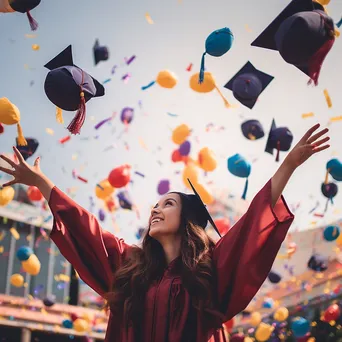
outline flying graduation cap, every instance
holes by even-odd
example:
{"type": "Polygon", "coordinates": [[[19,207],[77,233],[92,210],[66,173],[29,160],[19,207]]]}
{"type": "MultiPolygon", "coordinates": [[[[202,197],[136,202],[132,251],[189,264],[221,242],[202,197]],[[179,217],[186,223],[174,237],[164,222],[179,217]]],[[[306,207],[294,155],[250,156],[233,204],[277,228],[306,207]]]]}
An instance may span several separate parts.
{"type": "Polygon", "coordinates": [[[107,47],[105,46],[100,46],[99,40],[97,38],[96,40],[93,49],[94,58],[95,64],[96,65],[101,61],[107,61],[109,58],[109,51],[107,47]]]}
{"type": "Polygon", "coordinates": [[[253,120],[248,120],[242,123],[241,125],[241,129],[244,136],[249,140],[256,140],[261,138],[264,137],[264,131],[262,126],[260,122],[257,120],[251,119],[253,120]]]}
{"type": "Polygon", "coordinates": [[[16,146],[19,151],[22,155],[25,161],[35,153],[39,145],[39,143],[37,139],[31,138],[26,138],[27,144],[28,145],[23,146],[19,145],[18,140],[17,138],[16,141],[16,146]]]}
{"type": "Polygon", "coordinates": [[[277,151],[276,159],[277,163],[279,161],[279,157],[280,151],[288,151],[290,148],[293,140],[293,136],[290,130],[286,127],[276,127],[275,121],[273,118],[271,129],[269,133],[267,142],[265,150],[265,152],[269,153],[273,155],[273,150],[276,149],[277,151]]]}
{"type": "Polygon", "coordinates": [[[293,0],[251,44],[253,46],[279,51],[280,54],[286,62],[293,65],[310,77],[308,84],[312,82],[317,85],[320,72],[323,63],[326,56],[334,44],[335,36],[334,24],[332,18],[326,14],[322,5],[311,0],[293,0]]]}
{"type": "Polygon", "coordinates": [[[186,207],[185,211],[188,215],[187,219],[199,226],[205,229],[209,220],[209,222],[221,238],[221,235],[218,229],[201,198],[189,178],[187,178],[188,181],[194,193],[195,194],[187,194],[179,192],[175,192],[182,198],[182,205],[186,207]]]}
{"type": "Polygon", "coordinates": [[[31,15],[29,12],[40,4],[41,0],[0,0],[0,12],[3,13],[17,12],[22,13],[26,13],[27,16],[30,24],[31,29],[34,31],[38,28],[38,24],[31,15]]]}
{"type": "Polygon", "coordinates": [[[224,87],[232,91],[235,98],[241,103],[252,110],[259,96],[265,89],[274,78],[274,77],[267,74],[255,68],[249,60],[233,77],[224,87]]]}
{"type": "Polygon", "coordinates": [[[45,92],[50,101],[57,106],[57,113],[56,118],[61,124],[63,121],[61,109],[68,111],[77,111],[76,115],[67,128],[72,134],[78,134],[85,120],[86,110],[86,104],[91,98],[103,96],[105,92],[103,86],[94,78],[73,63],[72,50],[72,46],[70,45],[47,64],[44,66],[51,71],[47,75],[44,86],[45,92]]]}

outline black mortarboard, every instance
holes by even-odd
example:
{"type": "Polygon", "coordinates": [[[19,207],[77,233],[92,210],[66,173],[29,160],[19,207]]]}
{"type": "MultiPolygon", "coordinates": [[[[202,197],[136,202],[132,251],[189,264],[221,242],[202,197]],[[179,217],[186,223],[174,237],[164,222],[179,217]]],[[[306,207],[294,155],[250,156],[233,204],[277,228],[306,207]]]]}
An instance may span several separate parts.
{"type": "Polygon", "coordinates": [[[329,200],[333,205],[333,198],[337,195],[338,191],[338,187],[336,183],[322,183],[321,187],[321,191],[323,195],[327,198],[327,201],[325,207],[325,212],[326,212],[328,208],[329,200]]]}
{"type": "Polygon", "coordinates": [[[208,220],[212,226],[221,238],[221,235],[206,207],[198,193],[189,179],[187,179],[194,193],[195,194],[186,194],[179,192],[175,192],[180,195],[182,199],[182,205],[186,208],[184,212],[186,212],[188,216],[186,218],[190,221],[204,229],[207,227],[208,220]]]}
{"type": "Polygon", "coordinates": [[[117,196],[119,201],[119,204],[121,208],[131,210],[133,206],[132,202],[129,195],[127,191],[121,191],[123,192],[119,192],[117,196]]]}
{"type": "Polygon", "coordinates": [[[245,137],[250,140],[256,140],[261,138],[264,137],[264,132],[263,128],[261,124],[258,120],[248,120],[244,122],[241,125],[242,132],[245,137]]]}
{"type": "Polygon", "coordinates": [[[66,49],[44,66],[50,70],[46,78],[44,86],[46,94],[50,101],[55,104],[58,108],[68,111],[73,111],[78,110],[77,114],[67,128],[72,134],[78,134],[85,120],[85,103],[94,97],[104,96],[104,88],[99,82],[73,63],[72,50],[71,44],[66,49]]]}
{"type": "Polygon", "coordinates": [[[29,12],[40,4],[41,0],[4,0],[7,1],[9,5],[14,11],[22,13],[26,13],[32,30],[36,30],[38,28],[38,24],[33,18],[29,12]]]}
{"type": "Polygon", "coordinates": [[[93,49],[94,58],[95,64],[96,65],[101,61],[107,61],[109,57],[109,51],[107,47],[105,46],[100,46],[99,41],[100,40],[96,39],[93,49]]]}
{"type": "Polygon", "coordinates": [[[16,146],[22,155],[24,159],[25,160],[26,160],[33,155],[36,151],[39,145],[39,141],[33,138],[26,138],[27,144],[26,146],[20,146],[17,140],[16,146]]]}
{"type": "Polygon", "coordinates": [[[334,24],[332,19],[324,11],[324,7],[318,3],[311,0],[293,0],[256,39],[251,45],[254,46],[278,51],[282,57],[286,62],[295,66],[310,77],[309,83],[312,81],[317,85],[319,75],[322,64],[327,54],[330,50],[335,40],[334,34],[334,24]]]}
{"type": "Polygon", "coordinates": [[[268,279],[270,282],[275,284],[280,282],[281,278],[282,277],[278,274],[272,271],[270,271],[268,275],[268,279]]]}
{"type": "Polygon", "coordinates": [[[328,267],[327,257],[326,259],[324,256],[317,254],[313,254],[310,258],[307,265],[309,266],[307,267],[314,271],[319,272],[325,271],[328,267]]]}
{"type": "Polygon", "coordinates": [[[276,149],[277,151],[276,161],[279,161],[279,152],[282,151],[288,151],[290,148],[293,140],[293,136],[290,130],[286,127],[276,127],[275,121],[273,118],[272,123],[272,125],[269,133],[267,142],[265,150],[265,152],[269,153],[273,155],[273,150],[276,149]]]}
{"type": "Polygon", "coordinates": [[[224,87],[232,91],[235,98],[241,103],[251,109],[253,108],[259,96],[265,89],[273,79],[274,77],[267,74],[257,69],[248,61],[234,76],[224,87]]]}

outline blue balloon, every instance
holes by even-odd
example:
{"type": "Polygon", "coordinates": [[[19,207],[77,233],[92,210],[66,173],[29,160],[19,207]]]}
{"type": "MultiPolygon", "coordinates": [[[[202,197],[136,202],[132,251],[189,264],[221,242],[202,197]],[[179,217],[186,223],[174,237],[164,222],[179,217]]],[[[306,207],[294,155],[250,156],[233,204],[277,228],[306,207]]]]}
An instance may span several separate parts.
{"type": "Polygon", "coordinates": [[[302,317],[296,317],[291,323],[291,328],[295,337],[302,337],[306,335],[310,330],[310,325],[309,321],[302,317]]]}
{"type": "Polygon", "coordinates": [[[18,249],[16,254],[17,258],[21,261],[25,261],[29,259],[29,257],[33,254],[33,250],[29,247],[27,246],[23,246],[18,249]]]}
{"type": "Polygon", "coordinates": [[[342,181],[342,164],[338,159],[334,158],[327,162],[326,168],[334,179],[338,181],[342,181]]]}
{"type": "Polygon", "coordinates": [[[63,327],[64,327],[68,329],[72,329],[73,325],[73,322],[71,320],[67,319],[65,319],[65,321],[64,319],[62,323],[63,327]]]}
{"type": "Polygon", "coordinates": [[[262,308],[273,308],[274,304],[274,302],[272,298],[269,298],[264,301],[262,306],[264,307],[262,308]]]}
{"type": "Polygon", "coordinates": [[[340,230],[338,226],[329,226],[325,228],[323,234],[325,240],[330,242],[335,240],[339,237],[340,233],[340,230]]]}

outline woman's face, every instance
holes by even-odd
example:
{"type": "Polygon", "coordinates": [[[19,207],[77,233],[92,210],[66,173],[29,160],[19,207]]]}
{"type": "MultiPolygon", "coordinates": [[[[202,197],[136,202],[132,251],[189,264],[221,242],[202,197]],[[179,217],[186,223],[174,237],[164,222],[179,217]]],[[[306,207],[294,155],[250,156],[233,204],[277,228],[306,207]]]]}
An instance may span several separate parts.
{"type": "Polygon", "coordinates": [[[175,235],[178,233],[181,221],[181,199],[179,195],[175,193],[170,193],[163,196],[152,210],[151,215],[149,221],[149,235],[154,238],[158,240],[158,237],[162,236],[171,235],[175,235]]]}

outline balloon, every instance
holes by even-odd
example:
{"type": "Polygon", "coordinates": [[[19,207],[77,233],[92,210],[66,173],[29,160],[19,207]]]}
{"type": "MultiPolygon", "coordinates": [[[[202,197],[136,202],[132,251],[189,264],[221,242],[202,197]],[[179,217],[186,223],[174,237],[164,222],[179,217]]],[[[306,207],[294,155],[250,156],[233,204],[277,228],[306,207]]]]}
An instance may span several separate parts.
{"type": "Polygon", "coordinates": [[[179,152],[181,156],[188,156],[190,152],[191,147],[191,143],[188,141],[186,141],[182,143],[179,148],[179,152]]]}
{"type": "Polygon", "coordinates": [[[73,324],[73,327],[76,331],[81,332],[87,331],[89,329],[89,325],[87,321],[83,319],[79,318],[75,320],[73,324]]]}
{"type": "Polygon", "coordinates": [[[181,145],[187,138],[190,134],[191,133],[190,128],[185,124],[181,124],[183,125],[178,126],[173,130],[172,137],[172,141],[176,144],[181,145]]]}
{"type": "MultiPolygon", "coordinates": [[[[205,188],[203,185],[196,183],[198,184],[194,184],[195,187],[204,204],[208,205],[212,203],[214,200],[214,199],[211,195],[205,188]]],[[[192,181],[191,178],[190,180],[192,181]]]]}
{"type": "Polygon", "coordinates": [[[158,73],[156,81],[161,87],[170,89],[176,86],[176,85],[178,81],[177,76],[172,72],[167,70],[163,70],[158,73]]]}
{"type": "Polygon", "coordinates": [[[253,312],[250,317],[250,324],[255,327],[259,325],[262,319],[262,317],[260,313],[258,312],[253,312]]]}
{"type": "Polygon", "coordinates": [[[16,255],[19,260],[21,261],[25,261],[29,259],[29,258],[33,253],[33,251],[30,247],[26,246],[21,246],[17,251],[16,255]]]}
{"type": "Polygon", "coordinates": [[[211,73],[209,72],[204,72],[204,78],[203,83],[198,83],[199,73],[197,73],[191,76],[190,81],[190,88],[195,91],[201,93],[207,93],[212,91],[216,88],[216,84],[214,79],[211,73]]]}
{"type": "Polygon", "coordinates": [[[219,218],[214,221],[216,226],[218,229],[221,235],[222,236],[223,236],[229,231],[230,227],[230,223],[229,219],[225,218],[219,218]]]}
{"type": "Polygon", "coordinates": [[[133,108],[125,107],[121,112],[121,121],[126,124],[130,124],[134,117],[134,110],[133,108]]]}
{"type": "Polygon", "coordinates": [[[326,322],[335,321],[339,318],[341,313],[340,308],[338,304],[333,304],[329,306],[324,313],[324,321],[326,322]]]}
{"type": "Polygon", "coordinates": [[[47,307],[52,307],[55,303],[55,296],[48,296],[43,299],[43,304],[47,307]]]}
{"type": "Polygon", "coordinates": [[[73,322],[71,320],[67,319],[63,320],[62,324],[64,328],[71,329],[72,329],[73,325],[73,322]]]}
{"type": "Polygon", "coordinates": [[[113,169],[110,173],[108,177],[108,180],[111,186],[115,188],[121,188],[125,186],[129,183],[130,179],[130,172],[131,166],[127,164],[125,164],[113,169]]]}
{"type": "Polygon", "coordinates": [[[296,317],[291,323],[291,328],[295,337],[302,337],[306,335],[309,331],[310,329],[310,325],[309,321],[302,317],[296,317]]]}
{"type": "Polygon", "coordinates": [[[173,151],[171,158],[173,162],[179,162],[184,161],[184,157],[181,155],[179,150],[174,150],[176,151],[173,151]]]}
{"type": "Polygon", "coordinates": [[[183,171],[183,182],[188,189],[191,189],[191,187],[187,179],[189,178],[190,180],[193,184],[197,184],[198,182],[198,170],[196,166],[192,163],[188,163],[190,164],[186,165],[183,171]]]}
{"type": "Polygon", "coordinates": [[[324,229],[323,236],[325,240],[330,242],[335,240],[339,237],[340,233],[340,230],[338,226],[329,226],[324,229]]]}
{"type": "Polygon", "coordinates": [[[342,247],[342,235],[341,233],[336,241],[337,245],[342,247]]]}
{"type": "Polygon", "coordinates": [[[27,195],[30,200],[33,201],[39,201],[43,199],[43,195],[42,194],[38,188],[34,186],[30,186],[27,191],[27,195]]]}
{"type": "Polygon", "coordinates": [[[325,6],[329,4],[330,2],[330,0],[314,0],[319,3],[323,6],[325,6]]]}
{"type": "Polygon", "coordinates": [[[231,333],[232,330],[234,326],[234,318],[233,318],[229,320],[223,323],[223,324],[226,328],[229,333],[231,333]]]}
{"type": "Polygon", "coordinates": [[[33,155],[36,151],[39,145],[39,141],[33,138],[25,138],[27,142],[27,145],[25,146],[20,146],[17,141],[17,143],[16,147],[20,152],[25,160],[26,160],[33,155]]]}
{"type": "Polygon", "coordinates": [[[274,329],[274,327],[265,323],[261,322],[257,329],[255,333],[255,337],[257,341],[263,342],[268,340],[270,337],[274,329]]]}
{"type": "Polygon", "coordinates": [[[163,195],[169,192],[170,190],[170,181],[168,180],[161,180],[158,185],[157,190],[159,195],[163,195]]]}
{"type": "Polygon", "coordinates": [[[22,262],[22,266],[25,272],[29,273],[31,275],[35,276],[35,275],[39,274],[41,266],[40,262],[36,255],[34,254],[32,254],[27,260],[22,262]]]}
{"type": "Polygon", "coordinates": [[[214,152],[207,147],[205,147],[200,150],[198,154],[198,161],[199,165],[204,171],[209,172],[213,171],[215,170],[217,166],[217,161],[214,152]]]}
{"type": "Polygon", "coordinates": [[[18,288],[23,286],[24,284],[24,277],[20,274],[13,274],[10,279],[10,282],[12,286],[18,287],[18,288]]]}
{"type": "Polygon", "coordinates": [[[109,212],[114,212],[116,208],[116,205],[114,199],[110,197],[111,198],[108,198],[105,202],[106,207],[109,212]]]}
{"type": "Polygon", "coordinates": [[[96,197],[102,200],[104,200],[106,199],[114,193],[115,189],[116,188],[113,188],[107,179],[106,179],[102,181],[96,186],[95,191],[96,197]]]}
{"type": "Polygon", "coordinates": [[[263,308],[272,308],[274,306],[274,302],[272,298],[266,298],[263,303],[263,308]]]}
{"type": "Polygon", "coordinates": [[[0,206],[5,206],[10,203],[13,199],[15,195],[15,191],[14,188],[10,187],[11,186],[7,186],[3,188],[0,188],[0,206]]]}
{"type": "Polygon", "coordinates": [[[280,322],[285,321],[288,317],[289,313],[288,309],[284,307],[279,307],[274,314],[274,318],[275,320],[280,322]]]}
{"type": "Polygon", "coordinates": [[[99,209],[99,213],[98,214],[99,220],[103,222],[105,219],[106,215],[103,209],[99,209]]]}
{"type": "Polygon", "coordinates": [[[79,318],[79,316],[75,313],[71,313],[70,317],[72,321],[73,322],[79,318]]]}
{"type": "Polygon", "coordinates": [[[240,333],[232,335],[229,341],[232,342],[244,342],[245,337],[243,333],[240,333]]]}

